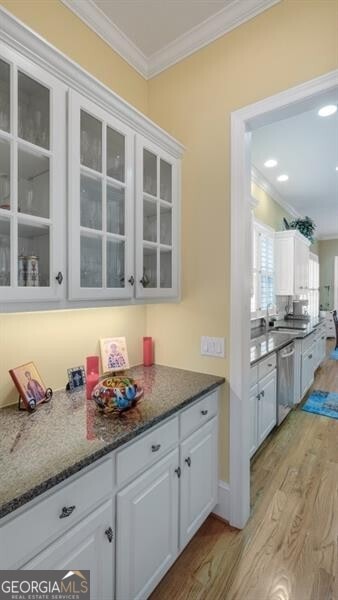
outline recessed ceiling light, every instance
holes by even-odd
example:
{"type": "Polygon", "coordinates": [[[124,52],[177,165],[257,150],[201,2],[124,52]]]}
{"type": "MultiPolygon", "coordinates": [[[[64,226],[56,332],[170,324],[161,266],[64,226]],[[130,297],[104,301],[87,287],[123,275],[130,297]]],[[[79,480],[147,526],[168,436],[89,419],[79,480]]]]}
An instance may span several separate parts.
{"type": "Polygon", "coordinates": [[[284,182],[288,180],[289,178],[290,177],[286,174],[281,174],[281,175],[277,177],[277,181],[282,182],[284,182]]]}
{"type": "Polygon", "coordinates": [[[268,159],[264,164],[264,166],[268,168],[272,168],[278,165],[277,160],[273,159],[268,159]]]}
{"type": "Polygon", "coordinates": [[[330,116],[336,113],[337,109],[337,105],[330,104],[330,105],[323,106],[318,112],[318,115],[322,117],[330,116]]]}

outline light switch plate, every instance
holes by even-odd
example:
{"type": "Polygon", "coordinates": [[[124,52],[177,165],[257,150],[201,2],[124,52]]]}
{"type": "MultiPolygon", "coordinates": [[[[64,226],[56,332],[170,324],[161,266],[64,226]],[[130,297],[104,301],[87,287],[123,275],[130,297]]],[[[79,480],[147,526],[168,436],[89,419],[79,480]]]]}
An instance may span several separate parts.
{"type": "Polygon", "coordinates": [[[225,357],[225,337],[217,337],[201,336],[201,355],[205,356],[209,356],[221,358],[225,357]]]}

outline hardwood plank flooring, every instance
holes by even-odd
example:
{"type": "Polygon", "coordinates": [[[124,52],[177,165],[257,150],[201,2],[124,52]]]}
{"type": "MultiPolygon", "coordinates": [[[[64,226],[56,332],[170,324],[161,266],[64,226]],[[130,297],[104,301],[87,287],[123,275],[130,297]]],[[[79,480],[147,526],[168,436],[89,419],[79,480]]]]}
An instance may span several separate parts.
{"type": "MultiPolygon", "coordinates": [[[[288,417],[279,429],[271,435],[253,461],[251,495],[252,514],[244,531],[239,531],[211,516],[206,521],[151,596],[151,600],[338,600],[338,421],[304,412],[297,408],[288,417]]],[[[317,373],[312,388],[338,392],[338,361],[327,359],[317,373]]],[[[330,341],[327,348],[329,353],[334,343],[330,341]]]]}

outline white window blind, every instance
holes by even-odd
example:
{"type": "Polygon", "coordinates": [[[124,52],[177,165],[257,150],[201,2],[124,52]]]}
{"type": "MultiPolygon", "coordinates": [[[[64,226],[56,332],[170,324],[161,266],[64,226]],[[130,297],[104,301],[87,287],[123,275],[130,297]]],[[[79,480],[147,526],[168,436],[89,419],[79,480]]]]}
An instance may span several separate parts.
{"type": "Polygon", "coordinates": [[[252,264],[252,286],[251,309],[251,316],[257,318],[266,314],[267,307],[269,306],[269,313],[275,312],[274,274],[274,233],[272,229],[254,220],[253,225],[252,264]]]}

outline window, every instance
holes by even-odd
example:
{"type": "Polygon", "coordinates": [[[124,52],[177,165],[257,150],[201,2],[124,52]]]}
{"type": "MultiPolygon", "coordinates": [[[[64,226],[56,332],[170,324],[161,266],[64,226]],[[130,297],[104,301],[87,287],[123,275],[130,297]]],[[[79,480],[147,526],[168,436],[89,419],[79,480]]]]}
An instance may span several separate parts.
{"type": "Polygon", "coordinates": [[[309,288],[307,296],[308,302],[308,312],[311,317],[317,317],[319,313],[319,267],[318,256],[314,254],[310,253],[309,266],[309,288]]]}
{"type": "Polygon", "coordinates": [[[253,221],[253,233],[252,258],[253,262],[252,275],[251,318],[258,318],[266,314],[267,307],[269,307],[269,312],[273,313],[275,309],[274,278],[274,231],[269,227],[262,224],[257,221],[253,221]]]}

